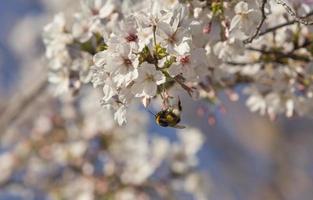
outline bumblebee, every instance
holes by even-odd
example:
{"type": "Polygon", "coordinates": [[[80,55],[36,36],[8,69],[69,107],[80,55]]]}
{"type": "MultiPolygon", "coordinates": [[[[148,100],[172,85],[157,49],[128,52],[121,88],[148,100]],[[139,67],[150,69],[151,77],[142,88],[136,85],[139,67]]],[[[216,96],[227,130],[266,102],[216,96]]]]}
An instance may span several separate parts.
{"type": "Polygon", "coordinates": [[[180,122],[181,118],[180,119],[180,114],[182,110],[181,103],[179,99],[178,101],[178,108],[175,108],[171,107],[166,109],[159,112],[155,115],[155,120],[158,125],[164,127],[170,127],[182,129],[186,127],[178,124],[180,122]]]}

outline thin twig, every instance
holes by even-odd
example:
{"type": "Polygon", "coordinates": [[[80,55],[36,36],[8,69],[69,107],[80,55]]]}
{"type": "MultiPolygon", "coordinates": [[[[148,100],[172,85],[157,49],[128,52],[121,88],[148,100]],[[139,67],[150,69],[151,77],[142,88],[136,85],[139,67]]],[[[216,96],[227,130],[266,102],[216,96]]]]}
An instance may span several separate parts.
{"type": "Polygon", "coordinates": [[[277,4],[279,4],[283,6],[288,13],[289,14],[293,17],[294,17],[294,20],[299,23],[306,25],[311,25],[313,24],[313,20],[306,19],[308,18],[306,17],[299,17],[295,11],[283,0],[276,0],[277,4]]]}
{"type": "Polygon", "coordinates": [[[258,61],[246,62],[242,62],[228,61],[230,62],[226,62],[226,64],[231,65],[237,66],[241,66],[250,65],[258,64],[262,61],[258,61]]]}
{"type": "Polygon", "coordinates": [[[300,55],[294,54],[294,51],[293,51],[286,53],[280,51],[270,50],[259,49],[251,47],[248,47],[247,50],[261,52],[259,53],[266,54],[270,54],[279,56],[281,58],[290,58],[295,60],[306,61],[304,62],[309,62],[312,60],[309,57],[300,55]]]}
{"type": "Polygon", "coordinates": [[[294,20],[290,21],[289,21],[278,25],[270,28],[260,33],[259,32],[259,36],[261,36],[274,31],[283,27],[295,24],[297,22],[294,20]]]}
{"type": "Polygon", "coordinates": [[[1,115],[0,118],[0,133],[3,134],[11,124],[16,121],[29,106],[41,95],[46,88],[48,84],[47,80],[44,80],[39,83],[37,87],[31,91],[30,92],[30,93],[19,96],[13,99],[1,115]]]}
{"type": "Polygon", "coordinates": [[[262,3],[261,7],[260,9],[262,14],[262,18],[257,27],[256,26],[256,30],[253,35],[249,38],[245,40],[244,39],[244,44],[247,44],[252,42],[258,35],[262,26],[265,21],[266,17],[265,10],[265,6],[267,2],[267,0],[263,0],[262,3]]]}
{"type": "MultiPolygon", "coordinates": [[[[267,30],[264,31],[259,33],[259,36],[261,36],[274,31],[283,27],[287,26],[292,25],[298,22],[299,21],[293,20],[291,21],[285,22],[281,24],[275,26],[267,29],[267,30]]],[[[309,17],[313,15],[313,11],[311,11],[308,13],[303,17],[300,18],[304,18],[309,17]]]]}

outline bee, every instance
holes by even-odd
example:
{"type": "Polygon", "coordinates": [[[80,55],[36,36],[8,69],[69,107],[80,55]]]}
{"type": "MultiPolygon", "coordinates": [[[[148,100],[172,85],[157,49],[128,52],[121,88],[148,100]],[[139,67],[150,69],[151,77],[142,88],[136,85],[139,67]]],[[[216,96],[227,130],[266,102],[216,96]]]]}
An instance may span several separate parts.
{"type": "Polygon", "coordinates": [[[181,120],[180,116],[182,109],[181,102],[179,98],[177,108],[170,107],[164,110],[162,110],[155,115],[155,120],[158,125],[164,127],[170,127],[182,129],[186,127],[178,124],[181,120]]]}

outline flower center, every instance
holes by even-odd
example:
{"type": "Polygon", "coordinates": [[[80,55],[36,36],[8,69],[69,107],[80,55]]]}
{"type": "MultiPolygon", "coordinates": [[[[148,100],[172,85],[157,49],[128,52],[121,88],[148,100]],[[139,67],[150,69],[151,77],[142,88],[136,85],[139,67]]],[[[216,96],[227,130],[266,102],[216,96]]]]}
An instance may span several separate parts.
{"type": "Polygon", "coordinates": [[[153,75],[149,74],[146,74],[145,82],[146,81],[156,82],[155,81],[153,75]]]}
{"type": "Polygon", "coordinates": [[[128,58],[124,58],[124,62],[125,66],[130,67],[132,65],[132,61],[128,58]]]}
{"type": "Polygon", "coordinates": [[[95,16],[99,14],[99,10],[97,9],[91,9],[92,16],[93,15],[95,16]]]}
{"type": "Polygon", "coordinates": [[[182,56],[180,59],[180,63],[184,65],[190,63],[190,61],[189,56],[182,56]]]}
{"type": "Polygon", "coordinates": [[[128,41],[126,42],[135,42],[138,38],[138,36],[136,34],[132,33],[129,34],[129,35],[124,38],[128,41]]]}
{"type": "Polygon", "coordinates": [[[176,41],[176,34],[175,33],[173,34],[167,38],[167,40],[170,44],[174,44],[176,41]]]}

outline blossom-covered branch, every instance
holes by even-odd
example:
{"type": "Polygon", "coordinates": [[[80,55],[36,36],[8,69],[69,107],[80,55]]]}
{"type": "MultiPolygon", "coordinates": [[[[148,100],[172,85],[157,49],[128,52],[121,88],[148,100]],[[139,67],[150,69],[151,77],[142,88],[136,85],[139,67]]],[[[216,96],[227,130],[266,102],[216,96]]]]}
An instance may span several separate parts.
{"type": "Polygon", "coordinates": [[[263,24],[266,19],[265,6],[267,2],[267,0],[263,0],[262,3],[261,7],[260,9],[262,14],[262,18],[257,27],[256,26],[256,30],[254,34],[248,39],[244,40],[244,42],[245,44],[250,43],[258,36],[261,28],[263,24]]]}
{"type": "MultiPolygon", "coordinates": [[[[194,98],[207,100],[218,99],[217,92],[244,83],[249,96],[247,104],[252,111],[259,111],[272,117],[284,113],[288,116],[298,113],[304,113],[303,106],[308,106],[312,95],[311,78],[312,44],[313,38],[309,28],[296,18],[291,21],[286,13],[280,10],[281,6],[275,2],[263,0],[243,1],[177,1],[169,2],[164,0],[152,1],[144,1],[125,6],[127,1],[82,0],[81,10],[73,14],[73,20],[60,13],[44,28],[44,42],[46,46],[46,57],[50,65],[49,81],[57,85],[56,94],[72,93],[76,96],[84,85],[91,82],[95,88],[102,88],[103,94],[101,105],[114,111],[114,119],[121,125],[127,122],[126,113],[133,103],[140,102],[146,107],[153,101],[158,99],[160,110],[155,116],[158,124],[175,127],[180,120],[179,112],[173,113],[178,102],[184,107],[177,94],[182,93],[188,94],[194,98]],[[174,116],[174,122],[163,121],[169,119],[162,116],[166,113],[174,116]],[[266,30],[261,32],[261,27],[266,30]]],[[[304,16],[309,17],[312,12],[308,12],[304,16]]]]}

